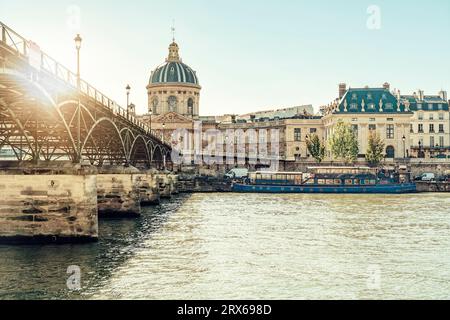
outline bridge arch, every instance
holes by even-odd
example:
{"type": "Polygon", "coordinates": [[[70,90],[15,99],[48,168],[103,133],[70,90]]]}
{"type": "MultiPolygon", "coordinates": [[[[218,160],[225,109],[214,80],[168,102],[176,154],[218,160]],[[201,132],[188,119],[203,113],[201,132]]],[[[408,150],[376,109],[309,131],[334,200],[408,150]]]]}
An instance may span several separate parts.
{"type": "MultiPolygon", "coordinates": [[[[82,145],[82,149],[86,154],[89,140],[92,139],[93,145],[89,147],[95,149],[96,154],[88,153],[88,157],[92,164],[92,159],[94,159],[102,165],[104,159],[103,154],[100,150],[107,149],[111,149],[114,141],[116,146],[118,145],[115,156],[119,157],[119,153],[122,157],[122,159],[116,158],[116,161],[122,160],[123,162],[128,163],[129,159],[120,131],[114,122],[110,118],[103,117],[95,122],[89,131],[82,145]],[[106,135],[105,132],[99,132],[103,130],[102,129],[106,130],[106,135]],[[93,136],[99,131],[97,136],[93,136]],[[102,127],[103,124],[107,125],[102,127]]],[[[112,157],[115,155],[111,152],[110,156],[112,157]]],[[[112,162],[113,160],[111,157],[110,159],[112,162]]]]}

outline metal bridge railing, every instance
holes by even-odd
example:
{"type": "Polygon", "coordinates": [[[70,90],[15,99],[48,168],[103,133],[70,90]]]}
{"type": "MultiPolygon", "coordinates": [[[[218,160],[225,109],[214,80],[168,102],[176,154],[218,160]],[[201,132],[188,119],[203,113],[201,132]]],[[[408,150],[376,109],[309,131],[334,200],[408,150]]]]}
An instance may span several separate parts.
{"type": "MultiPolygon", "coordinates": [[[[31,67],[38,69],[39,71],[43,71],[60,80],[73,89],[78,90],[77,82],[77,75],[40,50],[39,46],[21,36],[6,25],[0,22],[1,43],[10,49],[29,63],[31,67]]],[[[109,98],[87,82],[81,79],[80,82],[80,91],[81,93],[107,108],[115,115],[121,117],[138,127],[156,140],[161,140],[158,136],[151,131],[149,126],[130,114],[127,115],[127,111],[113,100],[109,98]]]]}

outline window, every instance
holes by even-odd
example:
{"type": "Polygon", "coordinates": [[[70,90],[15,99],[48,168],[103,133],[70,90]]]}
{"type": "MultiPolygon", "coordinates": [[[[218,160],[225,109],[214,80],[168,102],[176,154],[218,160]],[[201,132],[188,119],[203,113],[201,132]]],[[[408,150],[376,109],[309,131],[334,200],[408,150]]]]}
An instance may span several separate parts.
{"type": "Polygon", "coordinates": [[[438,110],[443,110],[443,104],[438,104],[438,110]]]}
{"type": "Polygon", "coordinates": [[[440,137],[439,138],[439,146],[442,148],[444,148],[444,137],[442,136],[440,137]]]}
{"type": "Polygon", "coordinates": [[[393,110],[393,104],[391,103],[387,103],[385,106],[386,109],[389,110],[393,110]]]}
{"type": "Polygon", "coordinates": [[[188,101],[188,113],[189,115],[193,115],[194,113],[194,102],[192,98],[189,98],[188,101]]]}
{"type": "Polygon", "coordinates": [[[177,112],[177,104],[178,102],[176,97],[175,96],[171,96],[168,98],[168,102],[169,112],[177,112]]]}
{"type": "Polygon", "coordinates": [[[419,113],[418,116],[418,120],[422,121],[424,118],[424,117],[423,113],[419,113]]]}
{"type": "Polygon", "coordinates": [[[317,133],[317,129],[315,128],[310,128],[310,134],[316,134],[317,133]]]}
{"type": "Polygon", "coordinates": [[[434,115],[432,112],[429,116],[429,120],[433,121],[434,119],[434,115]]]}
{"type": "Polygon", "coordinates": [[[443,113],[439,113],[439,120],[442,120],[440,121],[444,120],[444,114],[443,113]]]}
{"type": "Polygon", "coordinates": [[[414,133],[414,127],[412,123],[410,126],[410,133],[414,133]]]}
{"type": "Polygon", "coordinates": [[[433,104],[428,104],[428,108],[429,110],[433,110],[433,104]]]}
{"type": "Polygon", "coordinates": [[[422,110],[422,104],[417,104],[417,108],[418,110],[422,110]]]}
{"type": "Polygon", "coordinates": [[[423,133],[424,132],[423,128],[423,124],[419,124],[418,127],[418,131],[419,133],[423,133]]]}
{"type": "Polygon", "coordinates": [[[375,104],[373,103],[369,103],[368,106],[368,110],[374,110],[375,108],[375,104]]]}
{"type": "Polygon", "coordinates": [[[435,144],[435,140],[434,137],[430,137],[430,147],[433,148],[434,148],[435,144]]]}
{"type": "Polygon", "coordinates": [[[439,124],[439,133],[445,133],[444,126],[443,124],[439,124]]]}
{"type": "Polygon", "coordinates": [[[386,135],[387,139],[393,139],[395,138],[394,125],[390,124],[388,125],[387,126],[386,131],[386,135]]]}
{"type": "Polygon", "coordinates": [[[376,131],[376,125],[374,124],[369,124],[369,131],[372,131],[370,132],[375,131],[376,131]]]}
{"type": "Polygon", "coordinates": [[[296,142],[300,142],[301,140],[301,128],[295,128],[294,131],[294,139],[296,142]]]}
{"type": "Polygon", "coordinates": [[[370,118],[369,121],[372,122],[376,122],[376,119],[374,118],[370,118]]]}
{"type": "Polygon", "coordinates": [[[358,105],[356,103],[352,103],[351,105],[350,103],[350,109],[353,110],[357,110],[358,109],[358,105]]]}
{"type": "Polygon", "coordinates": [[[434,133],[435,131],[434,124],[430,124],[429,127],[429,131],[430,133],[434,133]]]}
{"type": "Polygon", "coordinates": [[[388,118],[387,121],[392,122],[395,120],[392,118],[388,118]]]}

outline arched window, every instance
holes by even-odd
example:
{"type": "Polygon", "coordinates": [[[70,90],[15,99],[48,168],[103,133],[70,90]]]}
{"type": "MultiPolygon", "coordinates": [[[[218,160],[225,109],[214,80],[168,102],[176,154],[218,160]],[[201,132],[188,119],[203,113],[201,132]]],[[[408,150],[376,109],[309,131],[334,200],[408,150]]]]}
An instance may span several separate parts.
{"type": "Polygon", "coordinates": [[[187,105],[188,109],[187,107],[188,113],[189,115],[193,115],[194,113],[194,102],[192,98],[189,98],[188,101],[187,105]]]}
{"type": "Polygon", "coordinates": [[[388,146],[386,149],[386,158],[390,159],[394,159],[395,157],[395,148],[392,146],[388,146]]]}
{"type": "Polygon", "coordinates": [[[170,96],[168,99],[168,106],[169,112],[177,112],[177,98],[174,96],[170,96]]]}

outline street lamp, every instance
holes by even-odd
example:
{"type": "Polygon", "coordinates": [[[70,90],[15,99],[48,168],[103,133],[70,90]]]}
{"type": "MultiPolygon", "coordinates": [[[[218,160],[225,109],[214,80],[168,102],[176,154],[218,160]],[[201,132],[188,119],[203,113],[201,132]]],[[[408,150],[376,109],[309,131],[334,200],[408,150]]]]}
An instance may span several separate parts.
{"type": "Polygon", "coordinates": [[[78,33],[74,40],[77,52],[77,80],[78,98],[77,119],[77,156],[77,160],[80,164],[82,159],[81,140],[81,103],[80,99],[81,91],[81,87],[80,66],[80,51],[81,47],[82,39],[78,33]]]}
{"type": "Polygon", "coordinates": [[[150,124],[149,122],[150,126],[150,135],[152,135],[152,114],[153,112],[151,107],[149,110],[150,120],[150,124]]]}
{"type": "Polygon", "coordinates": [[[166,126],[164,122],[162,125],[163,130],[162,131],[162,142],[164,145],[164,138],[165,130],[165,126],[166,126]]]}
{"type": "Polygon", "coordinates": [[[129,97],[131,89],[130,85],[128,84],[125,89],[126,89],[127,99],[127,119],[129,119],[129,105],[130,107],[129,101],[129,97]]]}
{"type": "Polygon", "coordinates": [[[404,134],[402,138],[403,143],[404,157],[405,160],[406,158],[406,138],[404,134]]]}

